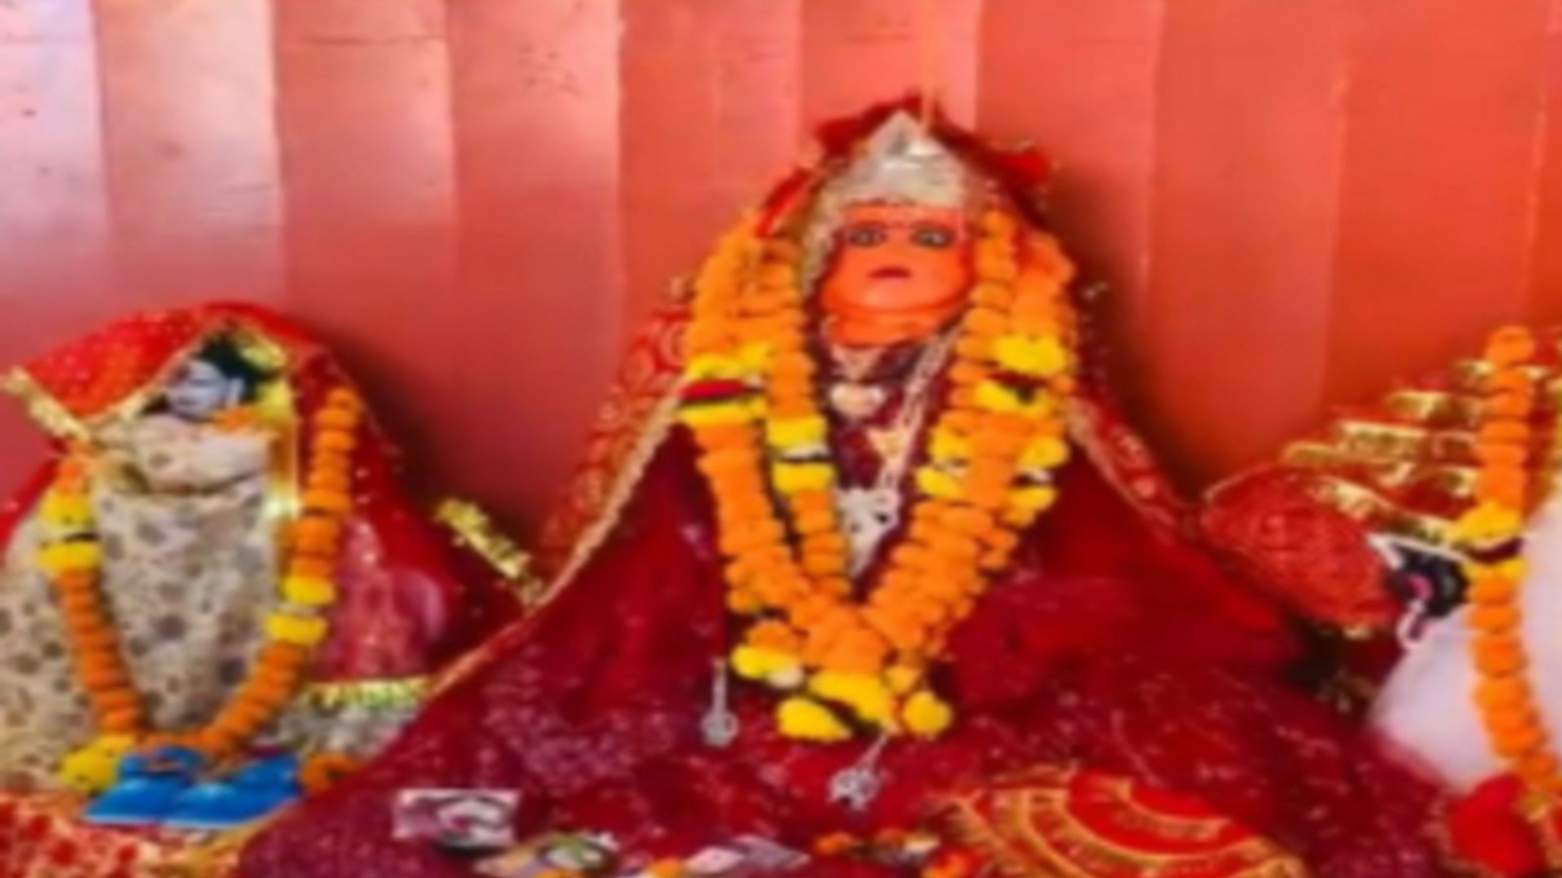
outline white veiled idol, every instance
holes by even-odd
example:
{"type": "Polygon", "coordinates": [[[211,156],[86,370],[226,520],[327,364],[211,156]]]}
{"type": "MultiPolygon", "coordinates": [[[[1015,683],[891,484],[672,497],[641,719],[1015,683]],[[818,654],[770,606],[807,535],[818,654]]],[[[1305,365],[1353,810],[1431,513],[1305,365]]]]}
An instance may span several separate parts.
{"type": "Polygon", "coordinates": [[[1281,462],[1241,474],[1211,491],[1203,516],[1205,535],[1323,632],[1333,651],[1321,663],[1323,692],[1359,712],[1388,749],[1440,787],[1447,804],[1442,834],[1454,858],[1476,864],[1480,875],[1562,874],[1562,771],[1556,760],[1562,736],[1562,496],[1544,497],[1555,482],[1557,431],[1562,404],[1562,359],[1558,333],[1510,327],[1495,331],[1484,356],[1388,394],[1380,405],[1348,410],[1319,432],[1286,448],[1281,462]]]}

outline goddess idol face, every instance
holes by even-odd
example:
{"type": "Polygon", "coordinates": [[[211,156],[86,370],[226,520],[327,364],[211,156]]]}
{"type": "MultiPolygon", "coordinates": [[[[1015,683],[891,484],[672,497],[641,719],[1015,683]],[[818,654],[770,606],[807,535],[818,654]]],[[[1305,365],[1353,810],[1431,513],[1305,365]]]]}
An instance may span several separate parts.
{"type": "Polygon", "coordinates": [[[879,203],[849,205],[844,211],[834,247],[833,261],[821,285],[821,301],[826,315],[825,330],[831,342],[852,346],[880,346],[927,337],[954,317],[961,309],[971,282],[970,238],[961,209],[905,203],[879,203]]]}

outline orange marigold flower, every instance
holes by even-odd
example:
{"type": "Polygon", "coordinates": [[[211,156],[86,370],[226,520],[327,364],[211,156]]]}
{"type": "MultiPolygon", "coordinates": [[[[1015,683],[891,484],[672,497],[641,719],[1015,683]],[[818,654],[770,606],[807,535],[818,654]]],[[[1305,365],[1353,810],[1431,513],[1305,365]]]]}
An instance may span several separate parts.
{"type": "Polygon", "coordinates": [[[1489,339],[1484,358],[1499,367],[1509,366],[1532,359],[1536,352],[1536,345],[1534,335],[1526,326],[1509,326],[1498,329],[1489,339]]]}
{"type": "Polygon", "coordinates": [[[1485,634],[1471,641],[1470,647],[1477,668],[1484,673],[1500,676],[1516,673],[1526,667],[1526,661],[1522,647],[1514,636],[1507,634],[1485,634]]]}

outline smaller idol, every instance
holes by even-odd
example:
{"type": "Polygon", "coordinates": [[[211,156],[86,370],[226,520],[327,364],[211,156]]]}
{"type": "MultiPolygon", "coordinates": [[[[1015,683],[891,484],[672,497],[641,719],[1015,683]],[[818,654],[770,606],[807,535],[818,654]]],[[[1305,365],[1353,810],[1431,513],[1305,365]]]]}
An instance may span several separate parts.
{"type": "Polygon", "coordinates": [[[1347,411],[1326,433],[1289,446],[1283,464],[1241,476],[1214,491],[1205,521],[1218,541],[1260,568],[1295,606],[1337,633],[1339,668],[1332,683],[1411,766],[1438,782],[1449,798],[1438,831],[1451,862],[1473,864],[1479,874],[1515,878],[1562,873],[1562,777],[1556,748],[1562,737],[1562,642],[1555,625],[1562,612],[1562,497],[1555,495],[1558,389],[1562,387],[1562,337],[1508,326],[1493,333],[1483,354],[1443,374],[1393,391],[1381,407],[1347,411]]]}
{"type": "MultiPolygon", "coordinates": [[[[434,669],[514,614],[512,592],[453,548],[416,512],[397,484],[393,453],[359,393],[326,351],[295,326],[253,307],[217,305],[127,318],[11,372],[5,383],[58,442],[59,454],[0,513],[0,809],[37,807],[66,790],[94,797],[80,816],[87,823],[210,829],[245,823],[327,781],[385,743],[416,709],[434,669]]],[[[67,834],[77,828],[72,817],[58,823],[67,834]]],[[[10,844],[0,820],[0,850],[10,844]]]]}

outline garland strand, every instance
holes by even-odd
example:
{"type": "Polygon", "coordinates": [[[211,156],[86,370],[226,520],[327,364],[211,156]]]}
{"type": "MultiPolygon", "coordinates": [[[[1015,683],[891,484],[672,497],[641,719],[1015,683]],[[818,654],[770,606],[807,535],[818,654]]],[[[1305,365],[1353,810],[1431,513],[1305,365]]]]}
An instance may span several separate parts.
{"type": "Polygon", "coordinates": [[[77,680],[86,694],[99,733],[91,743],[67,756],[60,768],[64,783],[91,793],[111,785],[120,755],[141,744],[176,743],[196,749],[216,760],[233,754],[279,714],[303,682],[312,652],[328,633],[327,611],[336,599],[335,575],[344,523],[352,508],[351,461],[363,412],[359,398],[347,388],[334,388],[313,420],[311,449],[302,499],[304,512],[291,526],[287,568],[279,586],[282,606],[266,617],[266,640],[252,668],[227,703],[205,726],[181,735],[152,735],[147,712],[119,646],[119,635],[101,590],[102,552],[91,501],[89,452],[78,448],[63,463],[41,503],[40,516],[44,534],[39,555],[40,566],[50,577],[64,622],[77,680]]]}
{"type": "Polygon", "coordinates": [[[1491,370],[1485,381],[1484,402],[1474,450],[1479,464],[1474,507],[1457,521],[1454,533],[1467,559],[1463,569],[1469,585],[1467,623],[1471,631],[1470,648],[1478,679],[1473,696],[1491,747],[1527,788],[1524,816],[1533,822],[1551,865],[1562,866],[1562,855],[1549,820],[1562,784],[1556,750],[1543,725],[1527,671],[1528,658],[1522,635],[1524,561],[1521,556],[1522,534],[1530,489],[1529,464],[1534,447],[1529,419],[1536,406],[1537,383],[1530,367],[1537,349],[1533,333],[1522,327],[1506,327],[1492,334],[1483,357],[1491,370]]]}
{"type": "Polygon", "coordinates": [[[714,494],[730,611],[752,620],[730,661],[738,675],[793,694],[778,705],[779,728],[790,737],[836,741],[852,735],[851,721],[884,732],[936,736],[952,722],[952,709],[932,691],[927,677],[953,627],[968,614],[993,571],[1004,569],[1023,529],[1057,498],[1050,473],[1069,458],[1061,412],[1072,383],[1068,337],[1073,329],[1063,296],[1073,270],[1052,237],[1022,230],[1012,214],[994,210],[982,216],[975,245],[975,281],[946,374],[949,395],[928,436],[907,534],[891,551],[882,579],[860,600],[847,573],[847,544],[835,506],[836,470],[814,379],[818,370],[807,346],[805,301],[799,280],[800,247],[790,239],[754,237],[747,221],[724,237],[697,277],[680,412],[701,450],[699,465],[714,494]]]}

